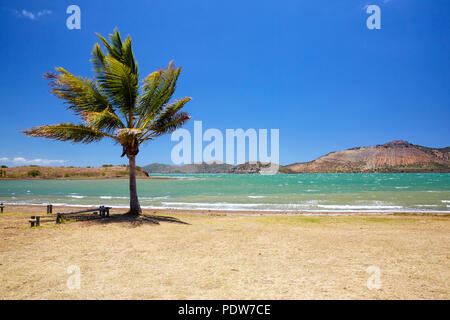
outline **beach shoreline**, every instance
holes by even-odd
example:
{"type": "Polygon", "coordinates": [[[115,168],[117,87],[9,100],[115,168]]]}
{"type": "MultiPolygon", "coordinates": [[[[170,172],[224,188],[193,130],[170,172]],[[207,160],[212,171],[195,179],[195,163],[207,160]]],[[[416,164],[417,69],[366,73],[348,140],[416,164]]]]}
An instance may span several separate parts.
{"type": "MultiPolygon", "coordinates": [[[[169,208],[165,209],[155,208],[142,208],[142,214],[169,215],[200,215],[206,216],[210,215],[219,216],[383,216],[402,215],[431,216],[439,216],[443,217],[450,216],[450,212],[434,211],[436,212],[428,211],[389,212],[383,211],[374,212],[362,211],[355,212],[353,211],[340,212],[332,211],[322,211],[318,212],[310,211],[282,211],[246,210],[238,210],[200,209],[179,209],[169,208]]],[[[27,212],[35,214],[39,213],[46,214],[46,204],[12,204],[4,203],[5,207],[4,212],[27,212]]],[[[86,205],[53,205],[53,214],[82,210],[98,208],[100,206],[86,205]]],[[[118,214],[125,213],[128,209],[124,207],[111,206],[111,214],[118,214]]]]}

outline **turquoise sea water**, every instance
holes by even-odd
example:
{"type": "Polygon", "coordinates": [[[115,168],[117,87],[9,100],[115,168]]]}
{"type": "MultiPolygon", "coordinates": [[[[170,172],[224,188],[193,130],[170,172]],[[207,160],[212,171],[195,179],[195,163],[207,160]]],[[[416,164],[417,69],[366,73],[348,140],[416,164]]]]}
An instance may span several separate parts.
{"type": "MultiPolygon", "coordinates": [[[[450,212],[450,174],[316,174],[270,175],[189,174],[191,175],[159,175],[179,179],[138,180],[138,190],[141,206],[145,208],[212,209],[223,210],[257,210],[280,211],[325,212],[390,212],[417,211],[450,212]]],[[[6,203],[42,204],[51,203],[55,205],[107,205],[121,207],[126,207],[128,203],[128,180],[2,180],[0,184],[0,201],[6,203]]]]}

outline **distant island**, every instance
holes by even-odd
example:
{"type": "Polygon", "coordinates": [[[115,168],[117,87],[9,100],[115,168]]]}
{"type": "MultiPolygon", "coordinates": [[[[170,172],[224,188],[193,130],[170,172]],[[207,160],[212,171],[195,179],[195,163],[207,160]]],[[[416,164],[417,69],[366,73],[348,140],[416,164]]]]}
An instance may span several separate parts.
{"type": "Polygon", "coordinates": [[[189,164],[181,166],[171,165],[156,163],[151,164],[143,167],[143,170],[150,174],[154,173],[171,174],[196,174],[207,173],[211,174],[216,173],[243,174],[259,174],[261,170],[270,166],[270,163],[264,163],[259,161],[255,163],[246,163],[234,166],[229,164],[221,163],[209,163],[189,164]]]}
{"type": "MultiPolygon", "coordinates": [[[[365,147],[357,147],[341,151],[331,152],[312,161],[297,163],[279,167],[279,173],[283,174],[298,173],[430,173],[450,173],[450,147],[442,148],[431,148],[413,144],[401,140],[397,140],[385,144],[365,147]]],[[[9,167],[3,166],[0,170],[0,179],[115,179],[128,178],[129,173],[126,165],[117,166],[111,165],[104,165],[100,167],[95,168],[87,167],[54,167],[34,166],[9,167]]],[[[267,163],[257,162],[255,163],[246,163],[234,166],[224,163],[211,163],[189,164],[181,166],[155,163],[142,167],[137,167],[137,178],[148,179],[150,174],[212,174],[217,173],[240,174],[259,174],[271,164],[267,163]]]]}
{"type": "MultiPolygon", "coordinates": [[[[309,162],[297,163],[285,166],[280,166],[279,173],[374,173],[429,172],[450,172],[450,147],[442,148],[430,148],[418,145],[415,145],[405,141],[397,140],[381,145],[365,147],[357,147],[342,151],[334,152],[329,153],[314,160],[309,162]]],[[[143,167],[143,169],[150,174],[155,174],[159,173],[166,174],[222,173],[245,174],[256,174],[260,173],[261,169],[270,166],[266,163],[258,162],[256,163],[246,163],[235,166],[222,163],[211,163],[191,164],[180,166],[155,163],[143,167]]]]}

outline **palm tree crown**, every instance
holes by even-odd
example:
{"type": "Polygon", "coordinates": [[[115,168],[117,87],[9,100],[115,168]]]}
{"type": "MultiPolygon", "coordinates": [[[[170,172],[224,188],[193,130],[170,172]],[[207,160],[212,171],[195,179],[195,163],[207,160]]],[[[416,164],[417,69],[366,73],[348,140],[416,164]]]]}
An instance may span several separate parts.
{"type": "Polygon", "coordinates": [[[144,142],[174,131],[191,118],[187,113],[180,110],[192,98],[186,97],[172,101],[181,67],[176,68],[172,61],[167,68],[155,71],[139,82],[139,74],[131,44],[130,35],[123,42],[117,27],[109,38],[109,42],[103,37],[97,34],[100,40],[106,49],[106,55],[98,43],[94,46],[91,58],[95,74],[95,80],[76,76],[60,67],[56,68],[57,73],[47,73],[43,76],[50,81],[51,92],[57,97],[63,100],[74,113],[81,118],[82,123],[77,124],[68,122],[52,125],[37,126],[22,132],[31,137],[43,137],[63,141],[71,141],[75,143],[92,143],[109,137],[122,146],[123,150],[122,156],[128,156],[130,163],[130,212],[137,213],[141,211],[137,198],[137,194],[133,195],[133,182],[136,190],[135,173],[133,177],[131,172],[135,170],[135,157],[139,151],[139,146],[144,142]]]}

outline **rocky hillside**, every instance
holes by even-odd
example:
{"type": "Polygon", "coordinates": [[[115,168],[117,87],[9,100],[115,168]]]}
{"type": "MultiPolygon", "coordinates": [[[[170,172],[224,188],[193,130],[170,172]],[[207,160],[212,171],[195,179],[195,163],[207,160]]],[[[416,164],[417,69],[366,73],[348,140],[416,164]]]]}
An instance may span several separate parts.
{"type": "Polygon", "coordinates": [[[259,161],[255,163],[246,163],[235,166],[230,170],[230,173],[239,174],[258,174],[269,173],[270,171],[270,163],[266,163],[260,162],[259,161]]]}
{"type": "Polygon", "coordinates": [[[366,147],[359,147],[337,152],[330,153],[310,162],[291,164],[280,169],[281,172],[290,173],[339,172],[450,172],[450,147],[444,148],[430,148],[411,144],[405,141],[397,140],[381,145],[366,147]]]}

